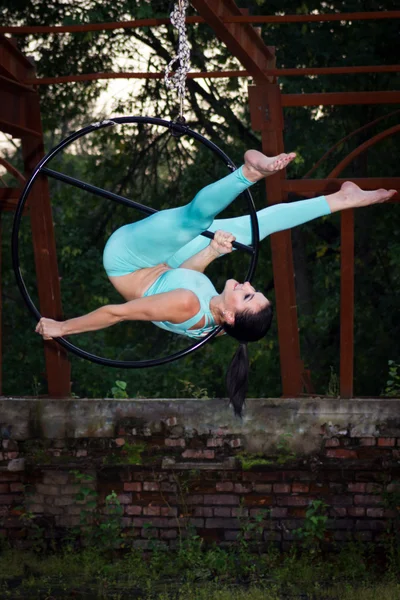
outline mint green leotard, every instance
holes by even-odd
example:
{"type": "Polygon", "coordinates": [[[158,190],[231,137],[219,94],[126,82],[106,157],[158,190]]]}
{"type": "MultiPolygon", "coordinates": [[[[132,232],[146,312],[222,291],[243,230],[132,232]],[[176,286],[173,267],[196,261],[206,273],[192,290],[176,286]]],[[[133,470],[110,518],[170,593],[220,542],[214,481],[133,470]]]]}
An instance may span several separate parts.
{"type": "MultiPolygon", "coordinates": [[[[180,324],[175,324],[168,322],[154,322],[157,326],[172,332],[194,338],[203,337],[216,326],[209,308],[210,299],[218,294],[208,277],[200,272],[179,267],[187,260],[210,244],[210,240],[200,235],[204,230],[215,231],[219,229],[232,233],[240,243],[251,245],[252,231],[249,216],[226,219],[215,219],[216,215],[223,210],[240,194],[253,184],[243,176],[242,167],[222,179],[202,189],[189,204],[178,208],[161,211],[141,221],[123,226],[112,234],[105,247],[103,257],[104,268],[109,276],[123,276],[142,268],[154,266],[161,263],[167,263],[172,269],[165,272],[151,285],[143,296],[149,296],[181,288],[193,291],[199,300],[200,310],[194,317],[180,324]],[[206,324],[200,329],[190,330],[204,315],[206,324]]],[[[272,233],[290,228],[324,215],[330,214],[330,209],[325,197],[321,197],[285,204],[272,205],[257,212],[261,240],[272,233]]]]}

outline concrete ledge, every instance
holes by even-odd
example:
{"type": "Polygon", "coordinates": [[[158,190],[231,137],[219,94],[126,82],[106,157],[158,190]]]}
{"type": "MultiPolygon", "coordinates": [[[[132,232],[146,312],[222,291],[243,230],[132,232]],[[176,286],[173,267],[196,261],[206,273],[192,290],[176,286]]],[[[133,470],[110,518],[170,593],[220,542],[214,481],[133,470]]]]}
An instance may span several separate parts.
{"type": "Polygon", "coordinates": [[[348,400],[320,397],[294,399],[288,398],[247,399],[243,420],[234,417],[226,399],[200,400],[196,399],[41,399],[2,397],[0,401],[0,433],[3,438],[11,437],[16,440],[36,439],[95,438],[117,437],[124,428],[128,434],[149,437],[159,434],[168,435],[172,439],[205,435],[214,436],[225,435],[238,436],[237,445],[251,452],[264,452],[274,445],[286,434],[289,446],[298,452],[309,453],[320,447],[322,437],[400,437],[400,399],[377,398],[348,400]]]}

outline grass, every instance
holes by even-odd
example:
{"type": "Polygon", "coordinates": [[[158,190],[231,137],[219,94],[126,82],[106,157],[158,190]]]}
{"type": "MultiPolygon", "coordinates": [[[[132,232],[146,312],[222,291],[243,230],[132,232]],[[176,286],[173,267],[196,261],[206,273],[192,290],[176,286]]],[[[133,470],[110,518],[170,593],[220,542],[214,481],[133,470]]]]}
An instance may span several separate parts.
{"type": "Polygon", "coordinates": [[[78,550],[68,545],[58,552],[45,554],[5,548],[0,555],[0,596],[3,600],[56,598],[62,600],[73,598],[118,600],[124,598],[143,600],[387,600],[400,600],[400,565],[386,572],[373,563],[369,549],[353,543],[334,554],[325,557],[308,552],[292,551],[283,555],[273,548],[263,555],[238,554],[216,547],[205,550],[195,541],[188,540],[180,549],[170,551],[155,544],[151,555],[136,549],[126,550],[124,554],[107,553],[91,548],[78,550]]]}

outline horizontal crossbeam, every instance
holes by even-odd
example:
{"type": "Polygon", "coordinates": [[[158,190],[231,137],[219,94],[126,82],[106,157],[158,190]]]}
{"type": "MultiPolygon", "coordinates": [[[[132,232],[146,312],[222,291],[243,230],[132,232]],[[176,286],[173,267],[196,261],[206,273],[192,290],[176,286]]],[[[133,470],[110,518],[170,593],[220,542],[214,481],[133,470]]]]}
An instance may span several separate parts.
{"type": "Polygon", "coordinates": [[[14,212],[17,206],[19,198],[23,190],[19,188],[12,188],[6,187],[8,188],[0,188],[0,211],[7,212],[14,212]]]}
{"type": "MultiPolygon", "coordinates": [[[[0,109],[0,131],[7,133],[16,138],[21,138],[28,135],[40,138],[42,133],[33,130],[17,122],[10,121],[2,117],[2,112],[0,109]]],[[[5,108],[3,104],[2,109],[5,108]]]]}
{"type": "Polygon", "coordinates": [[[35,91],[33,88],[26,84],[4,76],[0,74],[0,93],[6,91],[19,94],[22,93],[34,93],[35,91]]]}
{"type": "MultiPolygon", "coordinates": [[[[349,21],[395,19],[400,19],[400,11],[391,11],[367,12],[305,14],[301,15],[294,14],[290,15],[239,15],[222,18],[224,23],[234,23],[259,24],[271,23],[278,24],[322,22],[349,21]]],[[[0,26],[0,33],[34,34],[53,33],[74,33],[104,30],[127,29],[131,29],[143,27],[156,27],[170,24],[170,18],[149,18],[118,22],[97,23],[74,25],[44,26],[45,25],[29,26],[0,26]]],[[[186,24],[202,24],[206,22],[203,17],[195,16],[190,16],[186,18],[186,24]]]]}
{"type": "MultiPolygon", "coordinates": [[[[148,215],[150,215],[159,212],[155,209],[144,205],[120,195],[114,193],[103,189],[88,183],[51,169],[44,167],[40,171],[48,176],[88,192],[93,194],[113,201],[123,205],[140,211],[148,215]]],[[[235,241],[232,245],[235,248],[250,254],[254,254],[254,249],[251,247],[235,241]]],[[[205,231],[200,234],[210,239],[214,239],[214,233],[207,231],[205,231]]]]}
{"type": "MultiPolygon", "coordinates": [[[[372,73],[400,72],[400,65],[373,65],[369,66],[339,67],[303,68],[287,68],[267,69],[264,71],[265,75],[277,77],[298,76],[338,75],[349,74],[372,73]]],[[[110,72],[108,73],[93,73],[51,77],[34,78],[24,81],[28,85],[45,85],[76,82],[83,81],[117,79],[164,79],[164,73],[144,72],[120,72],[116,73],[110,72]]],[[[252,76],[247,70],[232,70],[230,71],[212,71],[190,72],[187,75],[188,79],[205,79],[242,77],[247,78],[252,76]]]]}
{"type": "Polygon", "coordinates": [[[381,104],[400,103],[400,91],[384,91],[362,92],[352,92],[347,92],[316,93],[298,94],[282,94],[282,105],[285,107],[297,107],[327,105],[335,105],[381,104]]]}

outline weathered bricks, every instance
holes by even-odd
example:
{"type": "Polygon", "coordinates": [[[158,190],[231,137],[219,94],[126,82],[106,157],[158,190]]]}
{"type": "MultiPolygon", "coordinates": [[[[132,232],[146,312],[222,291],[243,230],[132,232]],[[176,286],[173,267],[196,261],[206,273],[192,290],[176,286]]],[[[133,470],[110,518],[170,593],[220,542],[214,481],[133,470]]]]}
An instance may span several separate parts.
{"type": "Polygon", "coordinates": [[[350,492],[359,493],[365,493],[366,489],[366,483],[363,483],[360,482],[356,483],[349,483],[348,485],[348,489],[350,492]]]}
{"type": "Polygon", "coordinates": [[[355,495],[354,497],[354,501],[356,505],[377,505],[382,503],[382,496],[378,495],[355,495]]]}
{"type": "Polygon", "coordinates": [[[171,447],[185,447],[186,444],[185,439],[181,438],[166,438],[164,442],[166,446],[171,447]]]}
{"type": "Polygon", "coordinates": [[[124,510],[125,514],[137,516],[142,514],[142,510],[143,510],[141,506],[133,505],[127,505],[129,506],[125,506],[124,510]]]}
{"type": "Polygon", "coordinates": [[[254,483],[253,486],[253,490],[254,492],[267,494],[271,493],[272,489],[272,484],[258,484],[254,483]]]}
{"type": "Polygon", "coordinates": [[[376,438],[372,437],[366,437],[364,438],[360,438],[359,441],[359,445],[362,446],[375,446],[376,444],[376,438]]]}
{"type": "Polygon", "coordinates": [[[140,492],[142,489],[142,483],[140,482],[125,482],[124,485],[124,491],[127,492],[140,492]]]}
{"type": "Polygon", "coordinates": [[[184,458],[191,459],[204,459],[211,460],[215,458],[215,451],[213,450],[208,449],[204,450],[197,450],[187,449],[182,453],[182,457],[184,458]]]}
{"type": "Polygon", "coordinates": [[[207,440],[207,447],[215,448],[216,447],[222,447],[224,444],[224,440],[221,438],[211,438],[207,440]]]}
{"type": "Polygon", "coordinates": [[[146,491],[159,491],[160,487],[160,484],[157,482],[144,482],[143,485],[143,490],[146,491]]]}
{"type": "Polygon", "coordinates": [[[68,473],[57,471],[46,471],[43,476],[43,484],[51,486],[52,485],[65,485],[69,481],[70,477],[68,473]]]}
{"type": "Polygon", "coordinates": [[[11,494],[7,494],[5,495],[0,495],[0,504],[3,505],[11,505],[21,500],[21,498],[19,495],[11,494]]]}
{"type": "Polygon", "coordinates": [[[333,515],[335,518],[339,517],[343,517],[347,516],[348,512],[348,509],[344,507],[335,507],[332,511],[333,515]]]}
{"type": "Polygon", "coordinates": [[[210,507],[195,506],[193,510],[193,515],[196,517],[212,517],[214,514],[214,509],[210,507]]]}
{"type": "MultiPolygon", "coordinates": [[[[287,495],[289,496],[279,496],[276,498],[278,506],[304,506],[309,505],[312,499],[308,497],[300,496],[291,496],[287,495]]],[[[272,498],[271,501],[272,503],[272,498]]]]}
{"type": "Polygon", "coordinates": [[[325,442],[325,447],[336,447],[340,446],[340,441],[336,438],[330,438],[332,439],[327,439],[325,442]]]}
{"type": "Polygon", "coordinates": [[[234,486],[233,482],[217,482],[216,485],[216,490],[219,492],[229,492],[233,491],[234,487],[234,486]]]}
{"type": "Polygon", "coordinates": [[[367,507],[366,512],[367,517],[370,517],[375,519],[378,518],[383,518],[384,516],[384,512],[385,512],[383,508],[368,508],[367,507]]]}
{"type": "Polygon", "coordinates": [[[168,529],[170,530],[162,530],[160,533],[160,534],[161,539],[165,539],[169,540],[178,538],[178,534],[177,530],[173,529],[168,529]]]}
{"type": "Polygon", "coordinates": [[[240,501],[239,496],[228,494],[209,494],[204,496],[205,503],[213,505],[239,505],[240,501]]]}
{"type": "Polygon", "coordinates": [[[230,517],[231,515],[231,509],[227,507],[218,507],[214,508],[214,516],[217,517],[230,517]]]}
{"type": "Polygon", "coordinates": [[[117,499],[118,497],[118,502],[121,504],[130,504],[132,501],[132,494],[128,494],[127,493],[123,494],[118,494],[117,499]]]}
{"type": "Polygon", "coordinates": [[[277,494],[284,493],[290,493],[291,489],[291,488],[290,484],[283,483],[281,484],[277,483],[279,484],[273,484],[273,492],[277,494]]]}
{"type": "Polygon", "coordinates": [[[394,438],[390,438],[380,437],[382,438],[378,438],[378,446],[381,447],[394,447],[396,444],[396,439],[394,438]]]}
{"type": "MultiPolygon", "coordinates": [[[[176,507],[172,507],[168,506],[170,507],[161,507],[161,508],[160,512],[161,516],[169,516],[174,517],[178,516],[178,508],[176,507]]],[[[203,515],[198,515],[201,516],[203,515]]]]}
{"type": "Polygon", "coordinates": [[[12,482],[8,485],[10,486],[10,491],[13,492],[23,492],[25,488],[24,484],[16,482],[12,482]]]}
{"type": "Polygon", "coordinates": [[[288,508],[278,507],[272,507],[270,510],[270,514],[272,518],[284,518],[287,516],[288,512],[288,508]]]}
{"type": "Polygon", "coordinates": [[[268,506],[272,505],[276,503],[274,496],[270,495],[266,496],[264,495],[260,495],[248,494],[242,498],[244,506],[268,506]]]}
{"type": "Polygon", "coordinates": [[[295,493],[308,493],[310,490],[310,486],[307,484],[295,482],[295,483],[292,484],[292,492],[295,493]]]}
{"type": "Polygon", "coordinates": [[[243,481],[249,481],[266,482],[264,481],[273,482],[278,482],[282,481],[283,477],[283,471],[277,472],[262,472],[258,473],[254,472],[243,472],[243,481]]]}
{"type": "Polygon", "coordinates": [[[252,486],[247,484],[235,483],[234,486],[234,492],[240,494],[246,494],[251,492],[252,490],[252,486]]]}
{"type": "Polygon", "coordinates": [[[240,528],[240,524],[238,520],[233,518],[206,518],[205,521],[205,529],[231,529],[240,528]]]}
{"type": "Polygon", "coordinates": [[[73,497],[69,496],[62,496],[54,498],[54,502],[53,500],[55,506],[68,506],[74,504],[75,504],[75,500],[73,497]]]}
{"type": "Polygon", "coordinates": [[[353,450],[338,448],[340,449],[334,449],[328,450],[327,449],[326,456],[330,458],[347,459],[357,459],[357,452],[353,450]]]}
{"type": "Polygon", "coordinates": [[[347,508],[347,512],[349,516],[357,517],[361,517],[365,515],[365,507],[355,506],[353,507],[349,507],[347,508]]]}
{"type": "MultiPolygon", "coordinates": [[[[122,523],[125,535],[145,548],[151,547],[151,538],[176,548],[178,536],[186,537],[188,525],[194,526],[207,542],[228,543],[243,534],[243,523],[261,519],[258,526],[246,532],[246,538],[275,542],[288,549],[295,538],[293,530],[303,526],[307,510],[312,500],[323,500],[327,505],[329,540],[340,542],[351,539],[379,541],[390,519],[397,519],[397,510],[385,508],[384,494],[400,493],[400,484],[396,483],[400,443],[400,438],[364,436],[359,438],[354,427],[344,435],[339,434],[327,439],[322,431],[318,464],[292,461],[289,468],[266,465],[243,472],[235,461],[235,449],[246,442],[226,428],[201,434],[190,432],[173,417],[162,420],[162,427],[135,425],[135,434],[142,439],[146,431],[146,443],[157,450],[156,462],[149,465],[117,465],[90,471],[94,481],[78,481],[70,472],[71,466],[42,465],[42,472],[38,477],[27,472],[0,471],[0,514],[3,530],[15,540],[22,523],[15,508],[22,505],[35,516],[45,515],[61,528],[78,523],[86,504],[76,499],[83,486],[96,491],[97,513],[106,519],[105,497],[115,490],[123,510],[122,523]],[[168,468],[162,468],[159,453],[164,449],[162,458],[170,460],[168,468]]],[[[106,454],[117,446],[124,448],[132,439],[132,426],[128,423],[116,428],[118,438],[85,440],[72,445],[66,440],[55,440],[52,447],[46,448],[46,457],[68,454],[74,459],[85,456],[85,466],[90,463],[92,453],[104,449],[106,454]]],[[[2,451],[4,460],[14,453],[23,458],[23,444],[7,444],[2,451]]]]}
{"type": "Polygon", "coordinates": [[[385,530],[386,525],[384,521],[382,520],[364,519],[366,520],[357,520],[355,524],[355,529],[358,530],[362,530],[381,531],[385,530]]]}

